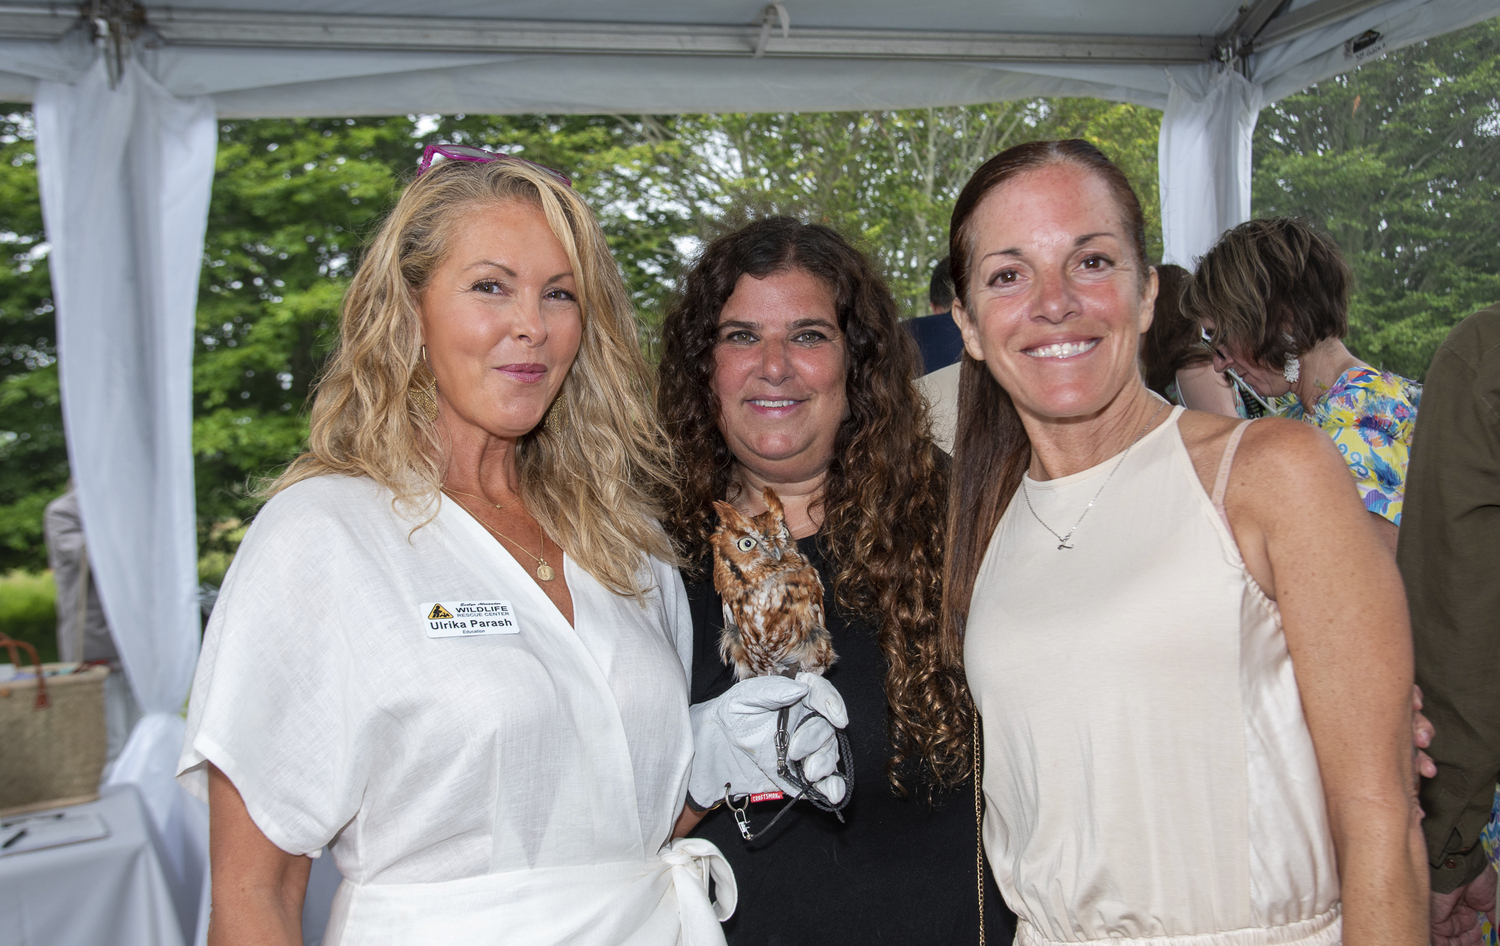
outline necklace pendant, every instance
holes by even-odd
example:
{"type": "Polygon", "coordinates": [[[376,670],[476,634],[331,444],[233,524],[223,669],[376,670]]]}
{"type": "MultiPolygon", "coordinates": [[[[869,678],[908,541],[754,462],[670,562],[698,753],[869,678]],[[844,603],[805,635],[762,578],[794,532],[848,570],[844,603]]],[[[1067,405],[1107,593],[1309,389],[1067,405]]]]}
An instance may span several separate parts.
{"type": "Polygon", "coordinates": [[[1067,539],[1063,539],[1057,547],[1060,550],[1069,549],[1073,549],[1074,545],[1068,544],[1067,539]]]}
{"type": "Polygon", "coordinates": [[[554,569],[544,561],[541,561],[536,570],[536,575],[539,580],[544,581],[550,581],[554,579],[555,575],[554,569]]]}

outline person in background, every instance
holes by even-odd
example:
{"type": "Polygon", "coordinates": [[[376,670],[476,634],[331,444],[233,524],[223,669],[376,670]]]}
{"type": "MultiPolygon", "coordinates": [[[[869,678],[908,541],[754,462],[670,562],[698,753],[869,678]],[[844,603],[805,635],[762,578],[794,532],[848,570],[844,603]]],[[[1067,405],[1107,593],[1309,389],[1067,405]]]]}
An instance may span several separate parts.
{"type": "Polygon", "coordinates": [[[929,284],[929,314],[905,320],[901,324],[917,343],[921,357],[921,373],[926,375],[959,362],[963,352],[962,338],[951,316],[951,308],[954,297],[948,259],[944,257],[935,264],[929,284]]]}
{"type": "MultiPolygon", "coordinates": [[[[968,946],[982,939],[1004,946],[1015,928],[989,874],[977,864],[976,789],[972,780],[972,707],[954,651],[944,651],[937,641],[947,458],[932,442],[914,387],[918,351],[899,326],[895,302],[872,263],[831,229],[779,216],[760,220],[710,243],[686,277],[683,293],[664,320],[658,406],[676,449],[678,486],[663,522],[682,550],[695,638],[692,688],[695,714],[742,689],[717,649],[724,616],[709,571],[715,500],[726,500],[748,515],[764,511],[761,487],[773,485],[785,506],[789,530],[823,581],[825,618],[838,659],[826,675],[845,700],[855,785],[842,821],[801,801],[773,825],[781,800],[749,805],[753,829],[766,832],[747,843],[724,807],[709,812],[693,833],[712,841],[732,863],[740,888],[739,910],[724,926],[732,944],[968,946]]],[[[712,797],[694,796],[699,810],[720,801],[722,782],[712,797]]]]}
{"type": "Polygon", "coordinates": [[[1183,295],[1184,310],[1206,331],[1215,370],[1235,369],[1255,392],[1267,399],[1291,393],[1297,398],[1283,416],[1306,421],[1324,430],[1334,441],[1356,481],[1365,507],[1377,521],[1382,539],[1393,553],[1401,520],[1407,463],[1422,388],[1414,382],[1363,363],[1345,347],[1350,271],[1332,237],[1295,218],[1267,218],[1246,222],[1227,232],[1200,262],[1183,295]]]}
{"type": "Polygon", "coordinates": [[[117,758],[141,714],[122,664],[90,569],[88,552],[77,495],[70,483],[69,490],[45,507],[43,520],[44,538],[56,589],[57,636],[59,659],[65,662],[95,662],[108,666],[110,672],[104,683],[104,700],[107,743],[107,760],[110,764],[117,758]]]}
{"type": "Polygon", "coordinates": [[[962,644],[966,677],[981,715],[984,748],[985,848],[1007,901],[1019,916],[1019,946],[1123,941],[1166,946],[1393,946],[1426,944],[1428,895],[1411,741],[1412,643],[1400,577],[1329,438],[1304,425],[1276,419],[1245,421],[1172,407],[1144,387],[1137,349],[1152,316],[1158,281],[1145,260],[1142,210],[1123,173],[1090,143],[1074,140],[1016,145],[981,165],[956,200],[950,231],[957,317],[966,345],[950,499],[944,634],[962,644]]]}
{"type": "Polygon", "coordinates": [[[1214,369],[1211,355],[1202,343],[1197,323],[1183,314],[1181,305],[1182,289],[1192,273],[1174,264],[1158,264],[1155,268],[1158,280],[1158,292],[1151,326],[1142,338],[1141,353],[1142,370],[1147,387],[1169,401],[1192,410],[1207,411],[1233,417],[1244,416],[1243,407],[1227,375],[1214,369]]]}
{"type": "Polygon", "coordinates": [[[929,289],[930,315],[913,318],[901,323],[918,344],[922,360],[922,375],[917,385],[929,408],[933,440],[943,451],[952,453],[957,407],[958,365],[963,352],[962,336],[952,318],[951,309],[954,297],[948,257],[944,257],[934,267],[929,289]]]}
{"type": "Polygon", "coordinates": [[[1500,829],[1500,603],[1500,304],[1477,312],[1458,324],[1440,347],[1427,373],[1419,429],[1413,443],[1397,557],[1408,595],[1415,645],[1416,677],[1437,732],[1429,751],[1438,767],[1420,788],[1432,888],[1432,936],[1435,946],[1473,946],[1484,931],[1493,944],[1496,915],[1496,834],[1500,829]]]}

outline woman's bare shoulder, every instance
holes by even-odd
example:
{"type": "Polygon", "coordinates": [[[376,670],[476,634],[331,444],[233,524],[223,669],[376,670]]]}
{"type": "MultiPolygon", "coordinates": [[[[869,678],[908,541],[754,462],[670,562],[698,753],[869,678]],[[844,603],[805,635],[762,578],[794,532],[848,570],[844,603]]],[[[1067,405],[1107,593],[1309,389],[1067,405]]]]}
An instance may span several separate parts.
{"type": "MultiPolygon", "coordinates": [[[[1319,502],[1332,494],[1355,493],[1347,468],[1331,439],[1317,428],[1303,422],[1281,418],[1261,418],[1246,425],[1233,458],[1229,483],[1230,504],[1243,506],[1248,494],[1274,508],[1285,508],[1284,502],[1319,502]],[[1233,503],[1237,493],[1241,502],[1233,503]]],[[[1216,414],[1188,411],[1179,420],[1183,442],[1206,491],[1211,491],[1231,436],[1245,421],[1216,414]]]]}
{"type": "Polygon", "coordinates": [[[1206,492],[1211,493],[1219,464],[1233,431],[1243,422],[1239,419],[1209,412],[1188,410],[1183,412],[1178,421],[1180,437],[1206,492]]]}
{"type": "Polygon", "coordinates": [[[1335,444],[1322,430],[1304,422],[1280,418],[1265,418],[1249,424],[1236,455],[1235,465],[1245,475],[1268,484],[1294,490],[1312,488],[1325,479],[1353,491],[1353,480],[1335,444]]]}

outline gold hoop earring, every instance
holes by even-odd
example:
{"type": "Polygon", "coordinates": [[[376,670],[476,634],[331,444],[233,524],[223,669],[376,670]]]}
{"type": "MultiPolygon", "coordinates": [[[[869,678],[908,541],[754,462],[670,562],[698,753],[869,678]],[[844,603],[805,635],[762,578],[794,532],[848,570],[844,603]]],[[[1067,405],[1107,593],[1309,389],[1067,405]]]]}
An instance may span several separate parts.
{"type": "Polygon", "coordinates": [[[546,413],[544,420],[544,426],[546,430],[554,434],[561,434],[566,428],[568,423],[566,394],[560,391],[546,413]]]}
{"type": "Polygon", "coordinates": [[[425,385],[413,384],[408,391],[408,397],[411,409],[424,419],[430,422],[436,420],[439,412],[436,397],[437,386],[435,380],[425,385]]]}
{"type": "Polygon", "coordinates": [[[413,372],[409,382],[408,393],[409,410],[429,422],[436,421],[439,411],[438,404],[436,399],[437,381],[425,364],[419,364],[413,372]]]}

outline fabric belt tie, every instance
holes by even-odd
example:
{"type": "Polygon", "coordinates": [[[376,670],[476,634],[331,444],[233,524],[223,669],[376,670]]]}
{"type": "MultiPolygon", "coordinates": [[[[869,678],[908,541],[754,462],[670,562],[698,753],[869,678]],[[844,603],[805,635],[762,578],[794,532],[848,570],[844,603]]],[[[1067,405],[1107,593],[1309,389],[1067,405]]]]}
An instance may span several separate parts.
{"type": "Polygon", "coordinates": [[[448,946],[452,944],[566,943],[576,946],[722,946],[725,942],[720,923],[734,912],[738,890],[731,868],[715,845],[701,838],[685,838],[668,843],[657,855],[645,860],[512,871],[436,883],[356,885],[346,880],[336,893],[324,942],[330,946],[448,946]],[[710,900],[710,880],[716,887],[710,900]]]}
{"type": "Polygon", "coordinates": [[[1331,910],[1310,919],[1277,927],[1240,929],[1200,934],[1166,935],[1131,938],[1112,937],[1098,940],[1076,939],[1065,941],[1051,940],[1040,933],[1036,927],[1024,919],[1018,919],[1016,946],[1083,946],[1094,943],[1112,946],[1338,946],[1341,942],[1341,910],[1336,904],[1331,910]]]}
{"type": "Polygon", "coordinates": [[[737,905],[737,885],[731,868],[727,860],[713,843],[701,838],[680,838],[669,843],[661,852],[662,859],[671,868],[682,924],[682,940],[685,946],[725,942],[719,924],[733,915],[737,905]],[[716,897],[710,901],[710,879],[716,887],[716,897]]]}

